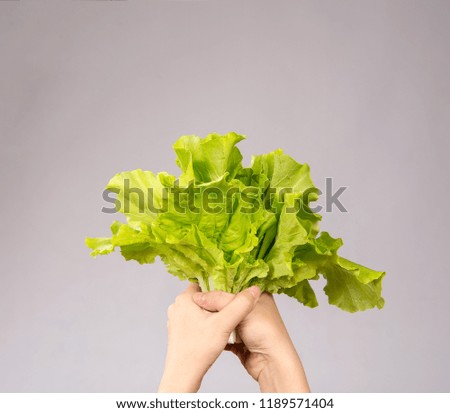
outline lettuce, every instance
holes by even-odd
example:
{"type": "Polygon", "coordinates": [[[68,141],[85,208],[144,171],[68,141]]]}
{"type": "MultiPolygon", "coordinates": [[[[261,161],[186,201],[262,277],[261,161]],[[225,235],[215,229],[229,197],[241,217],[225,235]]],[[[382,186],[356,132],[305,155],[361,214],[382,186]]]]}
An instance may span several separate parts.
{"type": "Polygon", "coordinates": [[[141,264],[153,263],[158,256],[164,262],[169,272],[181,279],[199,283],[203,290],[222,290],[235,293],[255,284],[269,293],[285,293],[309,307],[316,307],[318,303],[311,282],[321,275],[327,280],[324,290],[330,304],[350,312],[383,307],[384,301],[381,295],[381,283],[385,273],[372,270],[341,257],[337,253],[342,244],[341,238],[333,238],[326,232],[319,232],[320,216],[311,209],[310,203],[318,199],[318,191],[311,179],[308,165],[298,163],[280,150],[253,157],[250,167],[242,167],[242,155],[236,146],[244,137],[232,132],[226,135],[212,134],[203,139],[196,136],[182,136],[173,146],[181,173],[178,178],[165,172],[154,174],[148,171],[136,170],[117,174],[108,182],[107,189],[116,194],[115,209],[125,215],[127,223],[114,221],[111,226],[111,237],[85,239],[92,256],[108,254],[119,248],[125,260],[134,260],[141,264]]]}

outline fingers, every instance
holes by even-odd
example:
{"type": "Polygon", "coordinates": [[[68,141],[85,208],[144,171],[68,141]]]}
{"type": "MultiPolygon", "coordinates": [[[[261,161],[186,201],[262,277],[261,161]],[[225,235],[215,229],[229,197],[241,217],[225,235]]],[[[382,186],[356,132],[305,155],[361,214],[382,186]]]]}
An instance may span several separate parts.
{"type": "Polygon", "coordinates": [[[196,293],[200,291],[200,286],[199,288],[198,284],[193,283],[189,283],[189,284],[185,291],[178,295],[175,299],[175,304],[185,303],[189,303],[194,304],[192,298],[192,296],[196,293]]]}
{"type": "Polygon", "coordinates": [[[252,311],[260,296],[261,292],[258,286],[253,286],[237,294],[229,304],[228,304],[215,316],[223,326],[227,332],[233,331],[240,322],[252,311]]]}
{"type": "Polygon", "coordinates": [[[194,283],[189,283],[189,284],[187,288],[184,293],[191,296],[198,292],[202,291],[201,290],[198,284],[194,283]]]}
{"type": "Polygon", "coordinates": [[[196,304],[205,310],[213,312],[220,311],[234,299],[235,295],[233,294],[221,291],[213,291],[205,293],[198,292],[193,295],[193,299],[196,304]]]}

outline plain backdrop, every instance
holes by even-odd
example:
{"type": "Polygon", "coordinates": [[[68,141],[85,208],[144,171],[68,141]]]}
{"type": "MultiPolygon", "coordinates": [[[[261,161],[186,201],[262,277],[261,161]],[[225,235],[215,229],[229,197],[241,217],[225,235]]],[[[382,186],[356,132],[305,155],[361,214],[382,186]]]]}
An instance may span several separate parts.
{"type": "MultiPolygon", "coordinates": [[[[314,392],[441,392],[450,390],[450,303],[449,242],[450,1],[249,1],[24,1],[0,2],[0,130],[1,145],[0,392],[155,392],[162,371],[166,347],[166,308],[187,285],[168,274],[162,264],[146,265],[125,262],[119,254],[93,259],[84,244],[85,236],[107,236],[113,216],[101,213],[103,188],[114,173],[139,168],[177,173],[171,146],[180,135],[235,131],[248,136],[240,146],[246,163],[252,155],[281,148],[300,162],[309,162],[316,185],[323,190],[326,177],[332,177],[335,186],[349,186],[340,199],[349,212],[324,213],[322,228],[345,240],[341,255],[387,273],[384,283],[385,308],[351,315],[327,304],[322,282],[316,282],[320,306],[312,311],[285,296],[276,299],[303,362],[314,392]]],[[[203,392],[253,392],[259,389],[232,354],[223,354],[204,379],[203,392]]]]}

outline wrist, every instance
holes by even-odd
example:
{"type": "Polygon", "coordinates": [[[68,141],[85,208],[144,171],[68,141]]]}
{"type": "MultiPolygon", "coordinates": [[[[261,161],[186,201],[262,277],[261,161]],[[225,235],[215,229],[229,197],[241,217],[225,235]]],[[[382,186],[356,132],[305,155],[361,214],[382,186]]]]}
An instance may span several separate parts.
{"type": "Polygon", "coordinates": [[[286,393],[297,393],[310,392],[309,386],[306,377],[301,361],[293,345],[283,349],[278,349],[275,354],[267,354],[264,366],[257,379],[261,392],[286,393]]]}
{"type": "Polygon", "coordinates": [[[158,392],[163,393],[194,393],[198,391],[200,387],[203,377],[203,375],[199,376],[200,375],[194,373],[195,369],[186,370],[179,368],[168,368],[166,367],[163,374],[158,390],[158,392]]]}

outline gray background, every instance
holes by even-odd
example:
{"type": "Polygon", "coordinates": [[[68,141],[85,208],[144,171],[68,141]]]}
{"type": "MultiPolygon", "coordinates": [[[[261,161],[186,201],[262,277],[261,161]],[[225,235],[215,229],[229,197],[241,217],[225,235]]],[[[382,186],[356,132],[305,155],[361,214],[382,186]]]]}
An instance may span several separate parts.
{"type": "MultiPolygon", "coordinates": [[[[103,187],[115,172],[139,168],[177,173],[171,145],[182,134],[236,131],[249,137],[240,146],[246,158],[281,147],[299,161],[310,163],[315,184],[323,189],[326,177],[333,177],[336,186],[350,186],[341,198],[349,213],[325,213],[322,228],[344,238],[343,256],[387,272],[384,285],[385,309],[350,315],[326,304],[326,296],[319,290],[320,307],[312,311],[283,296],[277,301],[307,370],[313,391],[449,391],[449,290],[448,249],[449,231],[450,1],[38,1],[0,2],[0,86],[1,190],[0,391],[67,392],[83,391],[132,392],[155,391],[162,371],[166,342],[166,308],[185,285],[166,273],[163,265],[144,266],[125,262],[120,255],[91,259],[83,237],[107,235],[112,216],[101,213],[103,187]]],[[[254,391],[258,389],[232,354],[223,354],[204,380],[202,391],[254,391]]]]}

